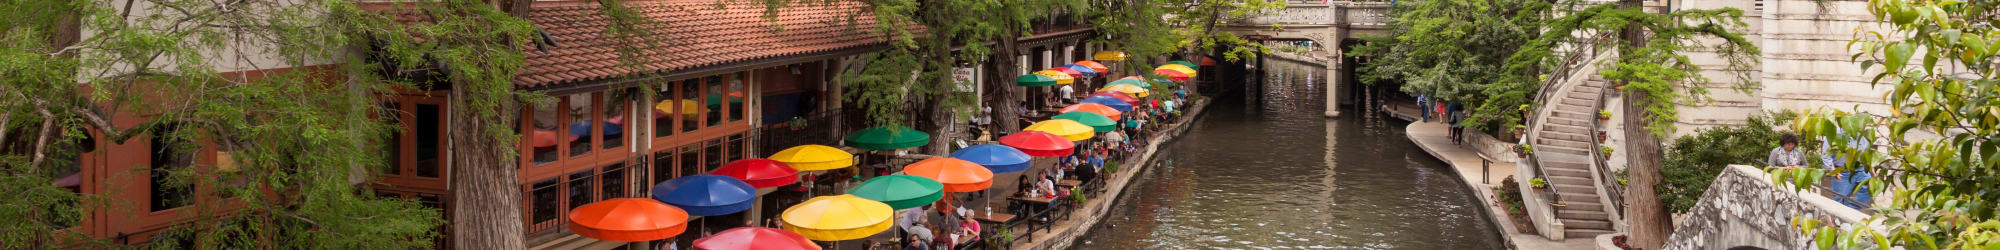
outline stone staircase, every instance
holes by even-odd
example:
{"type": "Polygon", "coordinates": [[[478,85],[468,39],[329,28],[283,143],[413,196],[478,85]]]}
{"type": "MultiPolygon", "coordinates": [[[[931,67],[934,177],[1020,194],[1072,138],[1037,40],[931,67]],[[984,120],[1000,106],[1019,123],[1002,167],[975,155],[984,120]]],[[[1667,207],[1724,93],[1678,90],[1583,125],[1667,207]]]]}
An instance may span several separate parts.
{"type": "Polygon", "coordinates": [[[1594,109],[1602,91],[1606,91],[1606,82],[1592,74],[1592,76],[1581,84],[1567,88],[1565,93],[1558,93],[1548,105],[1553,109],[1542,121],[1541,130],[1531,142],[1543,169],[1549,176],[1548,182],[1557,192],[1559,200],[1568,206],[1556,207],[1555,215],[1564,225],[1565,238],[1588,238],[1616,232],[1601,198],[1591,168],[1591,150],[1597,150],[1595,135],[1590,132],[1590,126],[1597,122],[1598,111],[1594,109]]]}

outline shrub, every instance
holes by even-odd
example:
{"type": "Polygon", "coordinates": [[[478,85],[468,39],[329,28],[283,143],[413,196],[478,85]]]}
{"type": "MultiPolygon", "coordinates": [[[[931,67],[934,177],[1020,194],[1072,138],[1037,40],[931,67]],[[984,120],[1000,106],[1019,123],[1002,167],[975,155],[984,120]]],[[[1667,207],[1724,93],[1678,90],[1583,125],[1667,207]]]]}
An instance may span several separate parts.
{"type": "MultiPolygon", "coordinates": [[[[1662,184],[1654,187],[1661,203],[1674,213],[1684,212],[1695,205],[1711,183],[1728,164],[1762,165],[1771,149],[1775,147],[1782,132],[1774,130],[1797,116],[1794,112],[1787,111],[1782,113],[1775,113],[1752,116],[1747,125],[1706,128],[1688,136],[1676,138],[1664,152],[1665,164],[1660,170],[1663,179],[1662,184]]],[[[1807,148],[1801,144],[1801,149],[1807,148]]]]}

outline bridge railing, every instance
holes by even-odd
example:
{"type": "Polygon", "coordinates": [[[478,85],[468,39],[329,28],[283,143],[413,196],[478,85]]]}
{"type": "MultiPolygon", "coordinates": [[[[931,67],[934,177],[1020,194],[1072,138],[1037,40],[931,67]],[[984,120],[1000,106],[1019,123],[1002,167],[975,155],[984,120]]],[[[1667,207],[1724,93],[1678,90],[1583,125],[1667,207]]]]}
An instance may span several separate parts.
{"type": "Polygon", "coordinates": [[[1389,14],[1389,5],[1385,2],[1314,1],[1303,1],[1293,0],[1288,2],[1286,8],[1261,15],[1241,20],[1232,20],[1232,22],[1241,25],[1340,25],[1363,26],[1386,26],[1392,18],[1389,14]]]}

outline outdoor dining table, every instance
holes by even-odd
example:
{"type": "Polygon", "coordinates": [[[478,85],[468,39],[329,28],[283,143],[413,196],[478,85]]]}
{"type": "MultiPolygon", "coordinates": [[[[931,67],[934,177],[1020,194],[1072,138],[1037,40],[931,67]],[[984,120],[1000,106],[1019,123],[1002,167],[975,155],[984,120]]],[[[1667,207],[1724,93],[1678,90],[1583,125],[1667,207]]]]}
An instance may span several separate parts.
{"type": "Polygon", "coordinates": [[[1057,186],[1064,187],[1074,187],[1080,185],[1082,181],[1074,179],[1066,179],[1056,183],[1057,186]]]}

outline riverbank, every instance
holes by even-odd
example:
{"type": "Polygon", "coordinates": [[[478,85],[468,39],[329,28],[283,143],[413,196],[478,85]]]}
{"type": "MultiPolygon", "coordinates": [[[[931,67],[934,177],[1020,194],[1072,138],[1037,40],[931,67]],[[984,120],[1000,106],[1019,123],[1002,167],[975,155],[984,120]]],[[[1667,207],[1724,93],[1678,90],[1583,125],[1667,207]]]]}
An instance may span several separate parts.
{"type": "Polygon", "coordinates": [[[1009,245],[1009,249],[1064,249],[1069,247],[1098,223],[1108,213],[1118,197],[1132,184],[1132,180],[1142,172],[1164,143],[1172,143],[1173,139],[1186,132],[1191,126],[1204,112],[1212,99],[1205,98],[1189,106],[1182,117],[1147,141],[1154,142],[1148,146],[1136,157],[1123,162],[1117,167],[1117,171],[1107,178],[1103,191],[1069,211],[1066,220],[1054,220],[1048,229],[1016,234],[1016,238],[1027,237],[1009,245]]]}
{"type": "MultiPolygon", "coordinates": [[[[1481,154],[1467,146],[1455,145],[1451,142],[1447,124],[1439,122],[1419,122],[1413,121],[1405,127],[1405,135],[1422,149],[1438,159],[1452,166],[1456,174],[1462,178],[1467,188],[1472,190],[1489,213],[1487,217],[1493,220],[1495,225],[1499,225],[1510,247],[1514,249],[1593,249],[1594,243],[1589,238],[1568,239],[1560,241],[1549,240],[1541,236],[1515,230],[1515,224],[1494,196],[1492,190],[1500,181],[1516,172],[1515,164],[1504,162],[1492,162],[1491,157],[1481,154]]],[[[1414,109],[1388,109],[1385,111],[1401,119],[1409,119],[1417,116],[1406,112],[1414,112],[1414,109]]]]}

